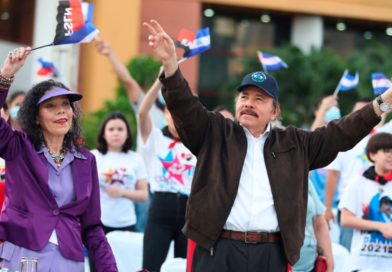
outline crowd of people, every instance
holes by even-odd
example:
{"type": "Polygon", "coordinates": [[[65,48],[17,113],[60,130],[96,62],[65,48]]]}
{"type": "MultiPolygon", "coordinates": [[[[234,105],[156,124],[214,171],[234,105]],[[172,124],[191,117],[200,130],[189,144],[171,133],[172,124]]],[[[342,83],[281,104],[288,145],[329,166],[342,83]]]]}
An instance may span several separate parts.
{"type": "Polygon", "coordinates": [[[375,99],[357,101],[351,114],[342,118],[336,96],[326,96],[316,105],[314,122],[309,130],[274,125],[280,116],[280,90],[277,81],[267,73],[258,71],[245,75],[238,87],[234,115],[222,105],[209,112],[192,92],[178,65],[174,42],[157,21],[145,22],[149,46],[162,67],[150,89],[145,92],[118,58],[108,42],[100,39],[95,41],[97,52],[105,57],[124,86],[137,117],[138,133],[133,136],[125,115],[113,111],[104,120],[97,134],[96,149],[89,151],[83,144],[78,102],[83,96],[52,79],[35,84],[28,92],[16,92],[7,99],[7,95],[15,75],[31,53],[31,48],[18,48],[7,54],[0,72],[0,104],[1,108],[0,131],[0,196],[4,190],[0,220],[0,265],[14,271],[18,270],[20,257],[32,257],[38,259],[39,271],[84,271],[84,250],[88,251],[91,271],[118,271],[115,259],[105,235],[113,231],[143,232],[142,267],[146,271],[159,271],[167,256],[170,244],[174,242],[174,257],[188,258],[190,272],[228,271],[334,271],[334,261],[329,225],[336,218],[340,227],[340,243],[350,251],[350,271],[389,271],[392,264],[392,163],[392,122],[383,123],[392,103],[392,87],[375,99]]]}

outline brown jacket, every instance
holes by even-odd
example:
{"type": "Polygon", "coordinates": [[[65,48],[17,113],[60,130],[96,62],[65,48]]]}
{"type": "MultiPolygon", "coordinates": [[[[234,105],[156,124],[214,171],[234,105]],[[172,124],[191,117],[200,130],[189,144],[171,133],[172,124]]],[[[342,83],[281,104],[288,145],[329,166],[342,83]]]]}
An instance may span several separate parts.
{"type": "MultiPolygon", "coordinates": [[[[183,231],[187,236],[205,249],[211,250],[218,239],[230,212],[237,194],[242,169],[247,149],[247,140],[243,129],[238,123],[224,118],[219,114],[207,111],[201,104],[197,97],[193,96],[187,83],[178,69],[175,74],[168,78],[160,77],[163,84],[163,94],[182,141],[197,158],[197,164],[187,208],[186,221],[183,231]]],[[[285,129],[272,129],[265,143],[264,150],[264,156],[283,242],[285,254],[288,261],[293,265],[299,258],[300,247],[303,243],[308,191],[308,171],[326,166],[335,158],[338,152],[350,149],[367,134],[381,120],[374,112],[371,104],[360,110],[313,132],[306,131],[292,127],[285,129]]]]}

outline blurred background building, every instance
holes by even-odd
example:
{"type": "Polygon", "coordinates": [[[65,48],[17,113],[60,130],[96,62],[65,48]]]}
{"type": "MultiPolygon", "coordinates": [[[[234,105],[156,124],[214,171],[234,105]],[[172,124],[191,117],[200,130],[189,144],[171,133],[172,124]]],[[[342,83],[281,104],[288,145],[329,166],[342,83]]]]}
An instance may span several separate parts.
{"type": "MultiPolygon", "coordinates": [[[[333,50],[343,57],[368,40],[376,39],[392,46],[392,1],[384,0],[256,0],[119,0],[113,1],[93,0],[94,8],[94,23],[101,32],[100,36],[110,42],[112,47],[124,63],[138,55],[151,53],[147,45],[147,31],[142,29],[142,22],[152,18],[157,19],[174,39],[182,27],[195,31],[201,27],[210,26],[212,48],[201,57],[193,58],[182,64],[182,68],[193,89],[197,90],[202,97],[213,98],[219,86],[233,76],[243,72],[239,61],[242,56],[255,54],[256,50],[267,50],[286,43],[294,44],[304,52],[309,52],[311,48],[324,46],[333,50]]],[[[117,82],[116,77],[106,59],[98,54],[91,44],[50,47],[38,50],[31,56],[24,69],[18,75],[12,90],[25,90],[33,83],[45,78],[35,76],[39,67],[38,58],[42,57],[55,63],[60,72],[60,79],[73,89],[78,90],[84,94],[83,107],[84,111],[96,110],[103,105],[104,100],[114,97],[117,82]]],[[[39,46],[52,42],[55,34],[57,0],[0,0],[0,55],[3,59],[9,50],[19,46],[39,46]]]]}

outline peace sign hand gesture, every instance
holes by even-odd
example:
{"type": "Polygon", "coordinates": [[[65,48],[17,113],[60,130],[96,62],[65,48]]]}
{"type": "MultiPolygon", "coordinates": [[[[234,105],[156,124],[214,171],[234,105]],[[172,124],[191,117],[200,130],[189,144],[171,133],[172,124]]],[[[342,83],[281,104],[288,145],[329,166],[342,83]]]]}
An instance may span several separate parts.
{"type": "Polygon", "coordinates": [[[175,73],[178,67],[176,52],[174,41],[171,38],[164,30],[158,22],[154,20],[150,20],[149,24],[146,22],[142,24],[148,28],[150,34],[148,37],[148,44],[152,49],[154,53],[163,63],[164,71],[166,77],[170,76],[175,73]]]}

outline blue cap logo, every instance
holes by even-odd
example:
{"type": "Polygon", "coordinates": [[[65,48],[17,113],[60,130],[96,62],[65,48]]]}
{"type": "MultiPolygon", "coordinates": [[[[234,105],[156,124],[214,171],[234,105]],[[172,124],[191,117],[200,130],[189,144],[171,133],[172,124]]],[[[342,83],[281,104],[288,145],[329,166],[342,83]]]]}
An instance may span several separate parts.
{"type": "Polygon", "coordinates": [[[257,82],[262,82],[266,80],[266,75],[264,73],[260,72],[254,72],[251,76],[252,81],[257,82]]]}

